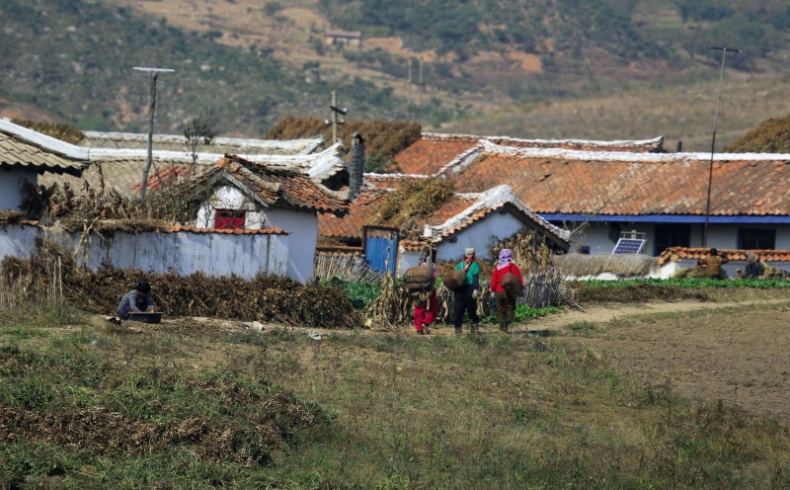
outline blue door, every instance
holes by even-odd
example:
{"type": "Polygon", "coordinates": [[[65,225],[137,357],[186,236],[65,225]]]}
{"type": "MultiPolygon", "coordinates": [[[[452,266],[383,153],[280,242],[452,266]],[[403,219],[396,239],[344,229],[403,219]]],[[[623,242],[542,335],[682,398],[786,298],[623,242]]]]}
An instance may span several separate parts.
{"type": "Polygon", "coordinates": [[[365,259],[368,265],[373,269],[379,271],[387,271],[394,276],[396,270],[397,246],[397,239],[395,234],[390,234],[390,237],[381,237],[367,236],[365,246],[365,259]]]}

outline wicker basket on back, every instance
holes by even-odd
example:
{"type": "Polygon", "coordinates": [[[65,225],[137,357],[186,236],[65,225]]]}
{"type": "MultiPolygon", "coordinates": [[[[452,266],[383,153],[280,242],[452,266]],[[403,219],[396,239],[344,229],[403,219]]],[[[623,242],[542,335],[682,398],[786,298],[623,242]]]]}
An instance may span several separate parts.
{"type": "Polygon", "coordinates": [[[463,286],[466,274],[461,270],[455,269],[445,274],[442,278],[444,285],[450,290],[454,290],[458,289],[463,286]]]}
{"type": "Polygon", "coordinates": [[[403,277],[403,285],[406,290],[412,294],[417,294],[421,292],[429,291],[434,285],[433,272],[431,267],[421,266],[416,266],[406,270],[403,277]]]}
{"type": "Polygon", "coordinates": [[[510,272],[508,272],[502,275],[502,286],[509,298],[517,298],[523,294],[523,285],[516,275],[510,272]]]}

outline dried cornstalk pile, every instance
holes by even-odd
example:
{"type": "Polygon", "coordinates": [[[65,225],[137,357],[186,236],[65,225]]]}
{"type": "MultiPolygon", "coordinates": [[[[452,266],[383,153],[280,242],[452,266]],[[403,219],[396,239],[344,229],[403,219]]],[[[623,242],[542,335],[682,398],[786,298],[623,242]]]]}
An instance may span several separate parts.
{"type": "Polygon", "coordinates": [[[558,269],[551,267],[547,267],[541,270],[530,273],[525,278],[525,293],[519,300],[519,302],[528,304],[535,308],[542,308],[553,306],[569,305],[578,307],[573,290],[568,287],[563,273],[558,269]]]}
{"type": "Polygon", "coordinates": [[[314,268],[314,276],[316,280],[323,281],[337,278],[349,282],[376,284],[380,283],[385,273],[371,269],[366,263],[363,257],[348,255],[334,255],[326,253],[318,252],[316,254],[314,268]]]}
{"type": "Polygon", "coordinates": [[[122,295],[142,281],[148,281],[152,287],[152,295],[158,309],[169,316],[184,317],[195,316],[234,319],[245,321],[259,320],[268,321],[275,320],[286,324],[325,328],[353,328],[361,325],[362,319],[341,289],[315,285],[303,285],[289,278],[274,276],[260,276],[247,280],[237,277],[211,277],[198,273],[183,277],[172,274],[146,274],[138,270],[125,270],[106,268],[93,272],[77,267],[69,253],[52,242],[44,240],[39,243],[38,253],[30,260],[4,260],[0,265],[3,290],[25,291],[25,296],[6,299],[12,301],[61,298],[85,311],[102,314],[113,314],[122,295]]]}
{"type": "Polygon", "coordinates": [[[442,179],[412,179],[404,181],[395,191],[390,193],[382,200],[369,224],[376,226],[388,226],[398,228],[403,239],[418,239],[422,234],[422,229],[416,225],[419,219],[432,213],[451,198],[454,192],[454,186],[450,181],[442,179]]]}
{"type": "Polygon", "coordinates": [[[598,255],[571,254],[554,256],[552,262],[554,266],[560,268],[564,274],[576,277],[596,276],[605,273],[610,273],[620,277],[647,277],[654,270],[658,268],[657,258],[643,255],[616,254],[598,255]]]}
{"type": "MultiPolygon", "coordinates": [[[[381,155],[385,157],[392,157],[409,146],[420,138],[422,129],[419,123],[404,121],[378,121],[348,120],[338,128],[338,136],[349,148],[351,143],[351,136],[356,133],[362,135],[365,140],[366,157],[371,158],[381,155]]],[[[323,119],[312,117],[296,118],[292,116],[286,116],[281,119],[264,135],[264,139],[291,139],[312,137],[318,134],[322,134],[327,142],[332,140],[332,127],[326,125],[323,119]]]]}
{"type": "Polygon", "coordinates": [[[62,187],[57,184],[38,192],[35,197],[38,203],[27,203],[31,207],[45,208],[44,221],[51,223],[58,219],[66,230],[71,232],[83,230],[83,223],[99,220],[116,222],[115,229],[124,230],[122,222],[134,223],[129,225],[133,230],[141,227],[146,231],[165,224],[192,223],[202,203],[209,199],[212,189],[207,183],[191,182],[164,186],[160,189],[149,193],[144,201],[123,196],[115,190],[96,190],[86,183],[82,192],[78,194],[66,183],[62,187]]]}
{"type": "Polygon", "coordinates": [[[544,269],[551,264],[551,260],[552,254],[550,249],[543,241],[539,240],[537,235],[533,230],[523,229],[511,237],[502,241],[490,250],[495,263],[500,250],[504,248],[510,249],[513,253],[513,261],[519,268],[523,275],[526,275],[533,271],[539,271],[544,269]]]}
{"type": "Polygon", "coordinates": [[[24,213],[20,211],[8,210],[2,210],[0,213],[0,225],[13,224],[19,223],[24,217],[24,213]]]}
{"type": "Polygon", "coordinates": [[[381,286],[381,295],[368,305],[366,309],[366,314],[375,324],[382,325],[389,327],[396,327],[401,326],[407,323],[411,320],[413,312],[413,305],[411,296],[404,288],[397,284],[391,274],[386,274],[382,277],[381,286]]]}
{"type": "Polygon", "coordinates": [[[84,137],[84,133],[78,129],[64,123],[43,122],[39,122],[21,118],[15,118],[11,121],[18,125],[23,126],[72,144],[78,144],[84,137]]]}

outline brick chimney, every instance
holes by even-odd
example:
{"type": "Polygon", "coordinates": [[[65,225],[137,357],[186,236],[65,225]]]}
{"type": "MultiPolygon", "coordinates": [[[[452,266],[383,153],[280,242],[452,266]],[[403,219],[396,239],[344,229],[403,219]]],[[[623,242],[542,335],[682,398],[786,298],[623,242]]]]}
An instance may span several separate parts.
{"type": "Polygon", "coordinates": [[[358,196],[361,191],[363,180],[363,175],[365,163],[365,147],[363,137],[358,133],[354,133],[351,138],[350,164],[349,167],[349,190],[348,197],[349,201],[353,201],[358,196]]]}

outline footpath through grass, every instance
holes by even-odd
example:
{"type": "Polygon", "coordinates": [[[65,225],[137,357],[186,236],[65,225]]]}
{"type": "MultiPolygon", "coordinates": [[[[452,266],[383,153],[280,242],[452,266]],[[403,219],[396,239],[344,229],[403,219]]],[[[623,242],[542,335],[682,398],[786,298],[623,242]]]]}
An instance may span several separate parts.
{"type": "Polygon", "coordinates": [[[784,421],[755,418],[719,403],[683,400],[656,386],[635,384],[574,341],[572,335],[545,337],[494,334],[456,337],[386,334],[336,333],[317,341],[295,331],[281,330],[235,334],[204,331],[186,336],[145,330],[133,335],[92,325],[78,311],[36,308],[20,313],[0,312],[0,484],[5,488],[212,488],[342,489],[599,488],[607,489],[750,488],[790,488],[790,441],[784,421]]]}

